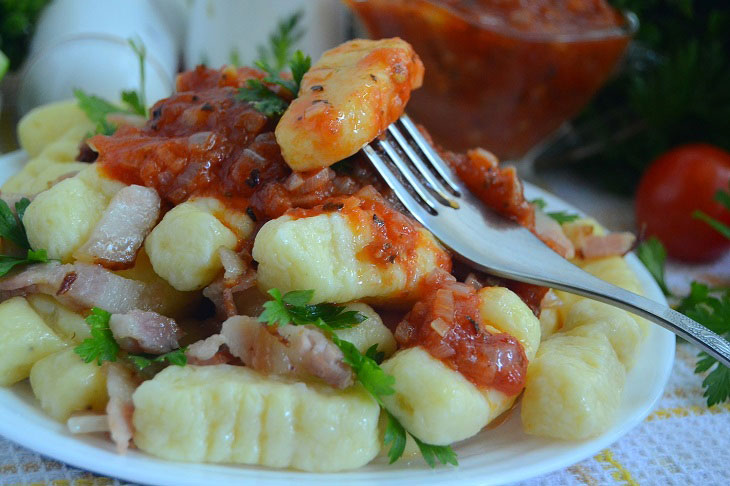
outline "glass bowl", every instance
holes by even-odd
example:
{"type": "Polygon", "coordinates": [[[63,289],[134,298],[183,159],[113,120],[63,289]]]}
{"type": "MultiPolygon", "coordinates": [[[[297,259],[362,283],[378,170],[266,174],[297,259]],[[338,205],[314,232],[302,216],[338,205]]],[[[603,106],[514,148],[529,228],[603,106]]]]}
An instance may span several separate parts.
{"type": "Polygon", "coordinates": [[[460,151],[479,146],[488,149],[503,159],[516,160],[547,138],[566,121],[577,115],[614,70],[638,26],[638,20],[633,14],[614,11],[616,18],[615,26],[596,28],[575,28],[552,31],[521,29],[492,15],[471,15],[453,5],[460,2],[439,0],[344,0],[357,14],[373,38],[400,37],[411,43],[427,68],[423,87],[413,93],[407,111],[428,129],[438,143],[449,149],[460,151]]]}

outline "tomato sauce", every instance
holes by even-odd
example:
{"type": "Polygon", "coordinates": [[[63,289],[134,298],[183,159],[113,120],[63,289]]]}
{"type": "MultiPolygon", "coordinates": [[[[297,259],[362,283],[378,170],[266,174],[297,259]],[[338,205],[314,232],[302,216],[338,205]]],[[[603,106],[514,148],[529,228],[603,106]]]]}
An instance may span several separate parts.
{"type": "Polygon", "coordinates": [[[266,182],[284,177],[291,172],[282,157],[273,133],[274,123],[246,104],[236,99],[236,87],[258,74],[250,69],[214,71],[200,67],[196,70],[181,75],[177,86],[184,89],[157,103],[151,109],[151,117],[142,128],[123,126],[112,136],[97,135],[89,140],[89,144],[99,153],[98,164],[109,177],[131,184],[137,184],[155,188],[165,202],[177,205],[194,196],[210,196],[219,197],[230,205],[246,207],[248,198],[266,182]]]}
{"type": "Polygon", "coordinates": [[[554,131],[566,120],[575,116],[608,77],[627,46],[634,26],[604,0],[348,0],[348,4],[358,13],[373,38],[401,37],[412,44],[424,63],[426,70],[423,88],[414,92],[407,111],[430,130],[437,141],[450,149],[462,151],[479,146],[487,148],[502,158],[518,158],[554,131]]]}
{"type": "Polygon", "coordinates": [[[400,348],[420,346],[452,369],[456,370],[476,386],[482,388],[494,388],[510,396],[520,393],[525,384],[528,361],[521,343],[514,337],[506,333],[491,334],[483,328],[479,311],[479,298],[474,287],[457,282],[449,274],[441,273],[435,275],[429,283],[423,298],[397,326],[395,336],[400,348]]]}

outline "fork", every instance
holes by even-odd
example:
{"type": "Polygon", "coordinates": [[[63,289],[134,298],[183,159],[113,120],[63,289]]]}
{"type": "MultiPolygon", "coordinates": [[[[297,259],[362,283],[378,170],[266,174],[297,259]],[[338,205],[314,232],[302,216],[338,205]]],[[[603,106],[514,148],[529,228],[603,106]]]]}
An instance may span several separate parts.
{"type": "Polygon", "coordinates": [[[586,272],[554,252],[529,230],[499,215],[472,196],[406,114],[389,126],[382,136],[363,147],[363,151],[408,210],[446,246],[471,265],[485,272],[501,277],[562,290],[600,301],[626,310],[656,323],[698,346],[725,366],[730,366],[730,343],[704,326],[664,305],[606,282],[586,272]]]}

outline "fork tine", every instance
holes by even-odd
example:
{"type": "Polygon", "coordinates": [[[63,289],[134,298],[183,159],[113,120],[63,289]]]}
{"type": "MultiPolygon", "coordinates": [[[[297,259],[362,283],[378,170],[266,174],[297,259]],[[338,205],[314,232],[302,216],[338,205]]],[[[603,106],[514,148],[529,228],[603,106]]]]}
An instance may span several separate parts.
{"type": "Polygon", "coordinates": [[[458,203],[451,200],[450,192],[427,166],[419,155],[416,153],[411,145],[402,134],[395,124],[391,124],[387,129],[418,171],[425,179],[430,186],[445,203],[452,207],[458,207],[458,203]]]}
{"type": "Polygon", "coordinates": [[[389,157],[391,161],[418,195],[431,210],[436,213],[438,212],[437,208],[438,202],[435,202],[433,197],[422,182],[414,173],[389,140],[386,138],[384,139],[378,139],[377,142],[383,149],[389,157]]]}
{"type": "Polygon", "coordinates": [[[415,142],[434,168],[450,187],[456,196],[461,196],[463,192],[461,185],[455,177],[451,170],[436,151],[431,147],[430,143],[426,140],[412,121],[406,114],[400,116],[400,121],[410,136],[415,142]]]}
{"type": "Polygon", "coordinates": [[[362,150],[373,164],[385,181],[393,190],[404,205],[422,224],[426,225],[433,215],[438,214],[432,207],[426,207],[414,197],[393,171],[389,165],[369,143],[362,150]]]}

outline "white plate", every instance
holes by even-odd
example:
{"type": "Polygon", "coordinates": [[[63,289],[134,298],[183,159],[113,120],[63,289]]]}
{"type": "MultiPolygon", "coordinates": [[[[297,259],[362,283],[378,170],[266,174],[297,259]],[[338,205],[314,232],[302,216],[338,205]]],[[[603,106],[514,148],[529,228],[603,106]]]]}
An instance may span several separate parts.
{"type": "MultiPolygon", "coordinates": [[[[420,485],[446,481],[457,483],[461,486],[499,484],[522,480],[563,468],[595,454],[628,432],[649,414],[660,397],[670,374],[674,358],[675,338],[673,334],[657,326],[652,326],[642,345],[637,363],[628,374],[621,407],[616,422],[608,431],[599,437],[588,441],[557,441],[528,436],[522,433],[518,410],[504,423],[492,430],[486,430],[474,437],[455,446],[460,464],[459,468],[443,467],[431,470],[420,461],[402,462],[390,466],[381,458],[356,471],[331,474],[314,474],[247,466],[179,463],[158,459],[133,449],[125,456],[117,455],[111,442],[103,435],[72,436],[64,425],[56,422],[42,412],[26,382],[0,390],[0,434],[24,446],[66,463],[102,474],[145,484],[179,486],[207,484],[226,485],[258,484],[279,485],[296,483],[300,486],[330,484],[367,485],[397,483],[401,485],[420,485]]],[[[649,274],[634,255],[628,255],[628,262],[638,276],[649,298],[665,303],[663,295],[649,274]]],[[[22,166],[25,154],[16,152],[0,157],[0,183],[22,166]]],[[[527,197],[542,197],[551,209],[577,211],[569,205],[532,185],[526,185],[527,197]]]]}

